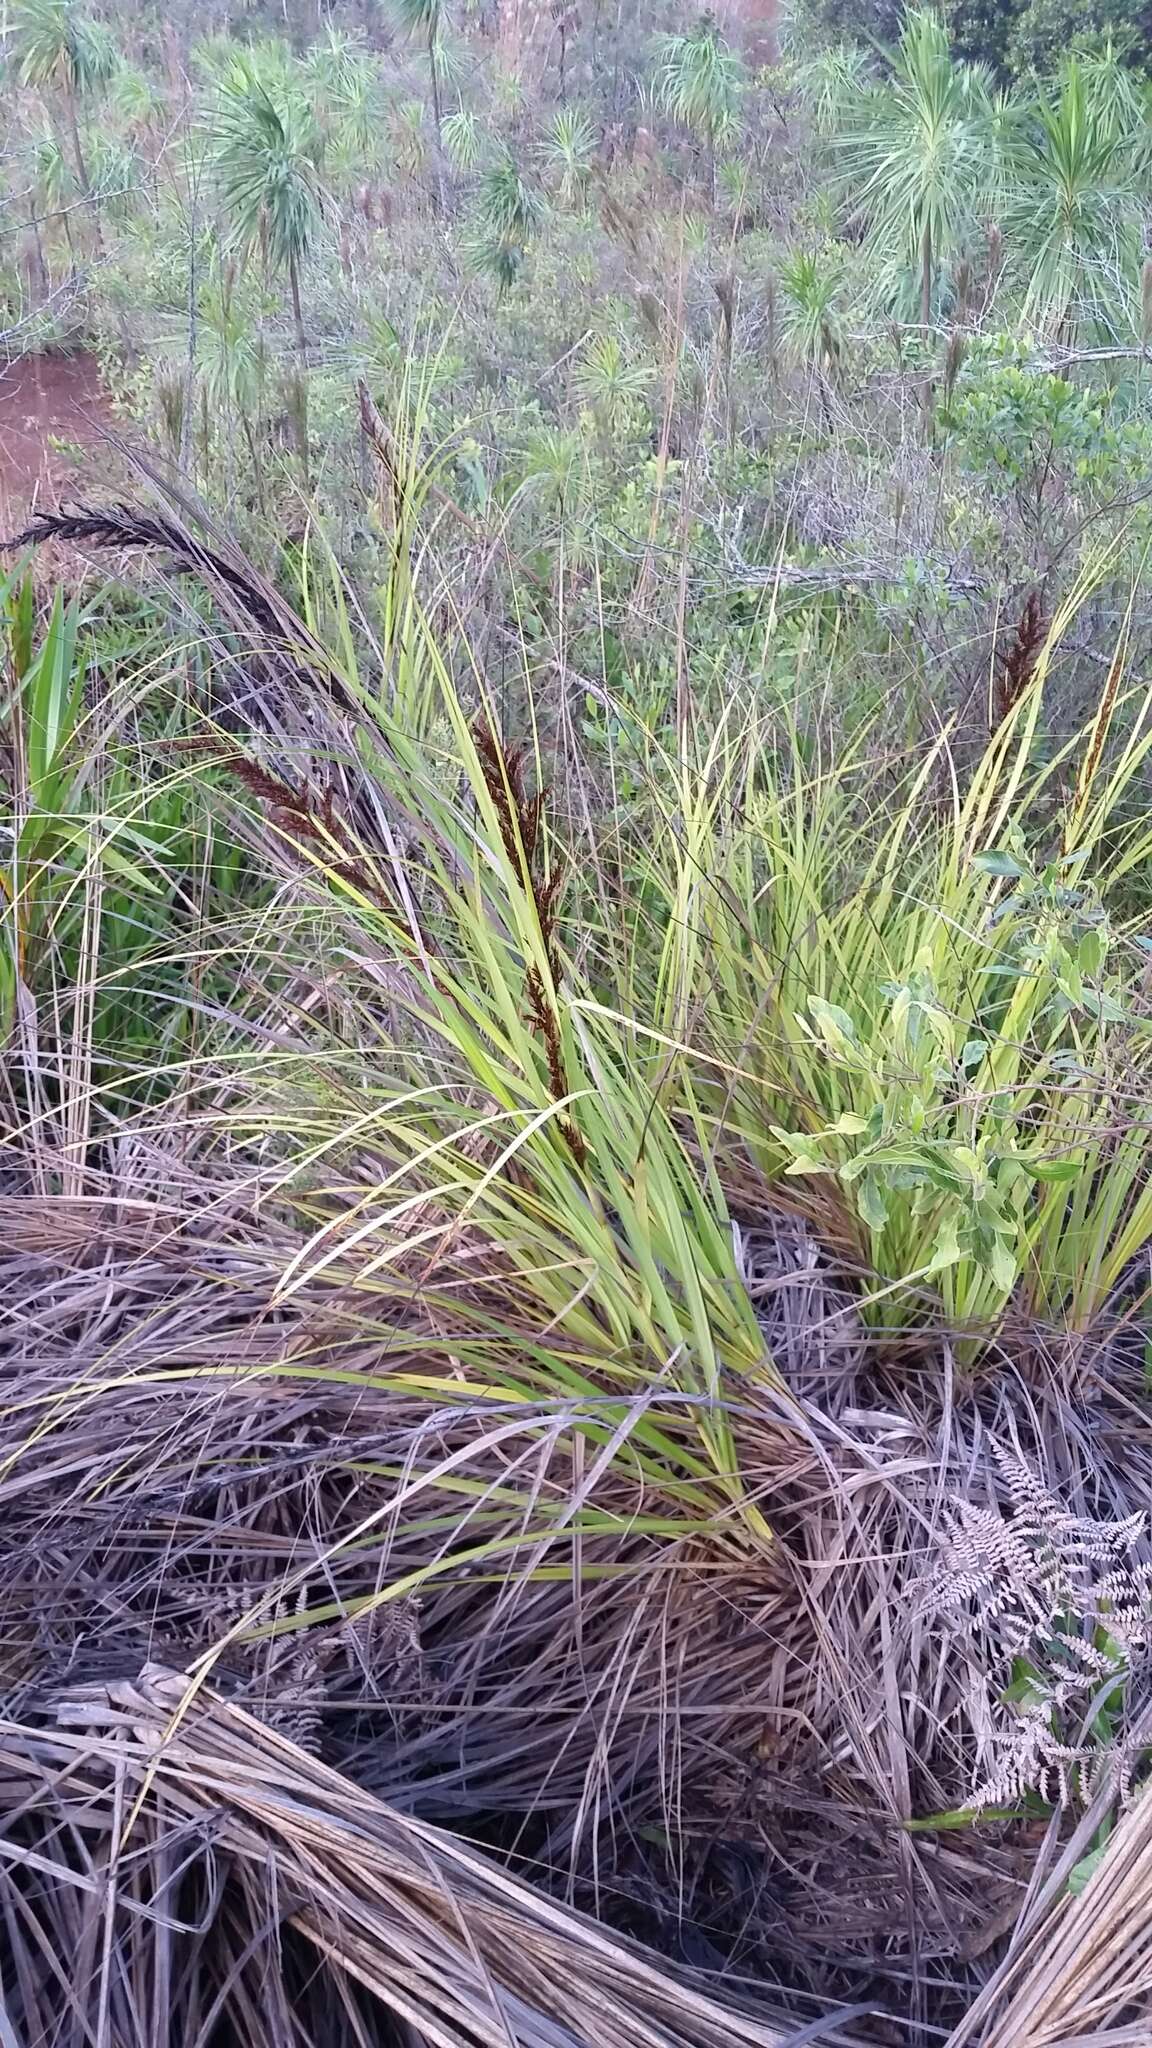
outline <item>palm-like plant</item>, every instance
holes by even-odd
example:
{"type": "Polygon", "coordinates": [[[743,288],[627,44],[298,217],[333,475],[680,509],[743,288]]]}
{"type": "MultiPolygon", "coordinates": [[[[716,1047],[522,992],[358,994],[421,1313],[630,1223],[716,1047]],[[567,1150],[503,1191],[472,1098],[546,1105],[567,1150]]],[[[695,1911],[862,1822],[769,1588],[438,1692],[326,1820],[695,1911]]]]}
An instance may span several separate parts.
{"type": "Polygon", "coordinates": [[[838,43],[820,51],[798,69],[798,83],[814,129],[820,136],[828,136],[857,117],[861,101],[874,85],[874,78],[867,53],[858,44],[838,43]]]}
{"type": "Polygon", "coordinates": [[[982,81],[968,69],[953,62],[946,29],[934,10],[922,7],[909,15],[894,60],[890,85],[867,96],[864,123],[835,137],[835,151],[846,195],[869,219],[873,242],[883,261],[918,274],[920,321],[931,324],[939,268],[956,253],[977,214],[990,169],[990,111],[982,81]]]}
{"type": "Polygon", "coordinates": [[[232,246],[246,254],[259,247],[269,265],[287,273],[298,347],[303,353],[306,343],[300,295],[300,271],[312,248],[323,217],[323,192],[320,180],[321,138],[310,107],[301,94],[267,86],[249,61],[237,61],[220,86],[215,116],[216,158],[220,194],[230,221],[232,246]]]}
{"type": "Polygon", "coordinates": [[[55,134],[49,131],[35,138],[31,151],[32,177],[30,200],[33,229],[42,277],[47,277],[47,265],[44,257],[40,229],[41,214],[49,221],[60,218],[70,255],[74,255],[69,209],[69,202],[75,190],[75,175],[55,134]]]}
{"type": "Polygon", "coordinates": [[[426,109],[423,101],[418,98],[401,102],[392,108],[390,120],[390,133],[396,165],[410,178],[418,177],[427,162],[428,144],[425,120],[426,109]]]}
{"type": "Polygon", "coordinates": [[[360,77],[366,69],[371,72],[365,48],[355,37],[336,28],[330,22],[323,37],[309,49],[301,61],[302,70],[312,84],[330,98],[338,101],[357,91],[360,77]]]}
{"type": "Polygon", "coordinates": [[[318,94],[325,132],[327,160],[347,173],[380,168],[383,127],[379,69],[374,56],[353,37],[329,27],[325,38],[309,52],[302,68],[318,94]]]}
{"type": "Polygon", "coordinates": [[[215,90],[234,74],[239,62],[246,63],[256,70],[269,88],[287,86],[293,77],[299,75],[301,66],[286,44],[275,36],[252,37],[239,46],[236,37],[225,30],[211,31],[193,43],[190,52],[190,68],[203,84],[215,90]]]}
{"type": "Polygon", "coordinates": [[[514,158],[508,152],[485,172],[480,184],[477,200],[477,231],[472,248],[476,266],[491,275],[503,291],[514,282],[542,213],[540,194],[526,182],[514,158]]]}
{"type": "Polygon", "coordinates": [[[463,173],[474,169],[479,161],[483,144],[480,126],[474,110],[460,104],[443,119],[442,138],[445,151],[454,168],[463,173]]]}
{"type": "Polygon", "coordinates": [[[787,348],[797,361],[822,371],[834,371],[839,364],[842,348],[840,309],[841,267],[833,254],[797,249],[781,264],[778,275],[781,299],[781,325],[787,348]]]}
{"type": "Polygon", "coordinates": [[[206,294],[200,306],[200,371],[211,409],[215,415],[248,417],[257,413],[263,401],[267,374],[267,359],[260,331],[239,301],[230,281],[206,294]]]}
{"type": "Polygon", "coordinates": [[[588,469],[588,447],[584,436],[577,428],[567,429],[549,423],[542,425],[527,436],[521,454],[515,497],[539,501],[554,509],[569,507],[574,492],[579,492],[588,469]]]}
{"type": "Polygon", "coordinates": [[[425,42],[431,88],[437,147],[439,152],[442,139],[441,73],[440,50],[448,15],[446,0],[391,0],[391,11],[398,25],[404,33],[421,38],[425,42]]]}
{"type": "Polygon", "coordinates": [[[116,67],[116,49],[107,28],[80,15],[68,0],[16,0],[11,17],[12,44],[17,74],[23,84],[60,90],[67,120],[80,190],[87,196],[90,182],[79,126],[78,103],[107,85],[116,67]]]}
{"type": "Polygon", "coordinates": [[[89,164],[93,196],[111,217],[121,219],[129,217],[135,209],[141,188],[141,162],[134,151],[114,136],[98,133],[92,141],[89,164]]]}
{"type": "Polygon", "coordinates": [[[1031,119],[1023,123],[1011,158],[1012,177],[1004,215],[1009,247],[1018,251],[1027,271],[1022,310],[1026,319],[1071,341],[1082,325],[1110,339],[1128,327],[1137,296],[1141,248],[1141,186],[1139,153],[1143,145],[1143,123],[1126,81],[1115,76],[1119,66],[1070,59],[1054,91],[1043,91],[1031,119]]]}
{"type": "Polygon", "coordinates": [[[751,169],[748,163],[738,158],[729,158],[718,164],[717,179],[719,196],[725,208],[730,210],[738,219],[742,216],[749,199],[752,184],[751,169]]]}
{"type": "Polygon", "coordinates": [[[563,205],[571,205],[585,193],[596,149],[596,131],[589,117],[579,107],[567,107],[556,113],[547,131],[542,147],[543,160],[555,178],[558,197],[563,205]]]}
{"type": "Polygon", "coordinates": [[[715,169],[717,148],[731,139],[738,126],[743,77],[741,64],[709,16],[704,16],[694,31],[660,37],[656,92],[663,110],[703,138],[708,164],[710,193],[715,197],[715,169]]]}
{"type": "Polygon", "coordinates": [[[639,402],[647,396],[652,381],[650,368],[630,358],[617,334],[610,333],[594,337],[587,345],[578,361],[573,374],[573,388],[580,401],[592,411],[603,434],[610,439],[618,433],[639,402]]]}
{"type": "Polygon", "coordinates": [[[163,114],[164,100],[160,90],[141,68],[122,60],[117,65],[110,82],[110,99],[117,116],[132,131],[143,133],[156,124],[163,114]]]}
{"type": "Polygon", "coordinates": [[[530,546],[538,544],[547,529],[563,531],[563,548],[556,551],[557,565],[578,576],[592,562],[595,544],[595,499],[598,465],[590,450],[589,437],[579,426],[566,428],[544,423],[527,435],[512,473],[518,478],[508,504],[509,512],[526,512],[530,546]]]}

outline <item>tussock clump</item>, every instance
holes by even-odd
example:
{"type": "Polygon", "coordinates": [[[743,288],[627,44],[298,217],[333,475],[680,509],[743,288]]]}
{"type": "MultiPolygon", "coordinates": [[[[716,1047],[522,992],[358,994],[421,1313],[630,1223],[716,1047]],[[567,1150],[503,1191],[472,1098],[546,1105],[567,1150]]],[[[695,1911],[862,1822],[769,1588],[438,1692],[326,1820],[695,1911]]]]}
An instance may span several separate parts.
{"type": "MultiPolygon", "coordinates": [[[[276,829],[260,847],[273,904],[200,933],[179,1027],[136,1093],[74,1007],[47,998],[66,956],[47,947],[13,1041],[0,1425],[9,1742],[0,1873],[24,2031],[34,2040],[79,1940],[112,1962],[84,1975],[126,2039],[195,2039],[216,2021],[255,2042],[391,2042],[398,2026],[461,2048],[763,2039],[786,2014],[803,2030],[924,2048],[1003,1990],[1004,1945],[1037,1929],[1033,1908],[1073,1843],[1093,1856],[1140,1766],[1145,1542],[1132,1543],[1152,1482],[1140,1351],[1105,1345],[1089,1371],[1064,1376],[1037,1341],[1034,1310],[1087,1338],[1152,1228],[1142,1126],[1120,1132],[1117,1106],[1144,1066],[1097,881],[985,839],[1021,787],[1046,816],[1046,770],[1031,767],[1039,688],[945,826],[923,797],[947,740],[903,782],[900,810],[877,827],[853,772],[818,776],[798,729],[784,763],[748,734],[710,736],[702,765],[686,724],[676,800],[602,861],[580,859],[549,812],[547,764],[506,740],[480,678],[461,690],[428,640],[405,657],[437,693],[437,761],[380,690],[312,644],[277,593],[208,547],[190,556],[224,611],[217,651],[251,713],[239,782],[276,829]],[[1034,1664],[1032,1721],[1016,1727],[1004,1695],[1022,1658],[1034,1664]],[[642,1966],[606,1928],[658,1945],[671,1967],[642,1966]],[[1006,1791],[1020,1811],[972,1813],[972,1786],[1006,1791]],[[484,1844],[489,1863],[428,1831],[445,1824],[484,1844]],[[715,1972],[714,1999],[683,1985],[684,1965],[715,1972]],[[202,985],[220,947],[238,986],[202,985]],[[386,873],[386,890],[324,884],[386,873]]],[[[1118,689],[1112,672],[1068,823],[1111,857],[1106,798],[1092,796],[1118,689]]],[[[122,542],[131,521],[93,514],[90,538],[122,542]]]]}
{"type": "Polygon", "coordinates": [[[739,1269],[772,1356],[791,1389],[834,1413],[852,1400],[866,1341],[853,1293],[837,1276],[828,1254],[804,1219],[775,1209],[752,1226],[734,1226],[739,1269]]]}

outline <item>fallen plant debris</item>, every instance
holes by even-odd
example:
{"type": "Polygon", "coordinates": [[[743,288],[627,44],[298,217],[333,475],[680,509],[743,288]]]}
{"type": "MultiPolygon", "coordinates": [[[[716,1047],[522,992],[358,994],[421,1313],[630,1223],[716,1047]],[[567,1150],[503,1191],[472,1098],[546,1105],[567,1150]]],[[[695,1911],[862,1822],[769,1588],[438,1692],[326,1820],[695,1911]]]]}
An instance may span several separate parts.
{"type": "Polygon", "coordinates": [[[0,2048],[1152,2048],[1152,508],[1150,18],[1131,0],[1067,34],[1069,7],[637,0],[617,7],[361,0],[323,20],[299,0],[166,0],[162,29],[133,1],[9,0],[2,44],[0,553],[0,2048]]]}
{"type": "MultiPolygon", "coordinates": [[[[141,1917],[167,1919],[176,1876],[186,1892],[198,1857],[217,1864],[218,1913],[230,1897],[238,1988],[245,1974],[245,1949],[257,1955],[262,1922],[303,1934],[337,2014],[343,2004],[352,2019],[360,1986],[371,2003],[447,2046],[619,2043],[621,2048],[780,2048],[786,2032],[729,2000],[720,2006],[686,1976],[661,1972],[639,1952],[444,1834],[374,1799],[238,1708],[202,1691],[190,1702],[186,1681],[150,1666],[135,1679],[66,1692],[55,1705],[56,1728],[0,1729],[0,1752],[7,1783],[25,1782],[22,1837],[67,1828],[82,1853],[74,1875],[81,1925],[122,1921],[130,1946],[141,1917]],[[127,1800],[138,1805],[152,1849],[142,1859],[118,1839],[127,1800]],[[70,1788],[83,1785],[85,1810],[69,1823],[70,1788]],[[105,1871],[104,1884],[94,1891],[83,1860],[105,1871]]],[[[106,1999],[116,2025],[133,2026],[147,1981],[132,1987],[107,1979],[106,1999]]],[[[181,1976],[181,1932],[202,1942],[205,1930],[170,1928],[175,1978],[181,1976]]],[[[22,1844],[9,1836],[4,1847],[18,1868],[22,1844]]],[[[854,2034],[838,2025],[834,2036],[852,2047],[854,2034]]],[[[307,2003],[326,1995],[314,1985],[307,2003]]]]}

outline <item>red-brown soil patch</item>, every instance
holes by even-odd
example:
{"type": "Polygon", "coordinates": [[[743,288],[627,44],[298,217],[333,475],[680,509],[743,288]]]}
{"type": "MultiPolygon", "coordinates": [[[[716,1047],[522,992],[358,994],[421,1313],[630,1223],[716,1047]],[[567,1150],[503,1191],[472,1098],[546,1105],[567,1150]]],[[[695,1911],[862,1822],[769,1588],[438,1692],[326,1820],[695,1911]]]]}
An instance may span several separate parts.
{"type": "Polygon", "coordinates": [[[75,495],[95,467],[107,466],[108,452],[101,433],[113,425],[111,405],[92,355],[39,353],[0,363],[0,533],[23,521],[32,510],[57,506],[61,499],[75,495]]]}
{"type": "Polygon", "coordinates": [[[779,0],[723,0],[719,11],[728,33],[743,46],[748,61],[756,66],[773,64],[778,62],[779,0]]]}

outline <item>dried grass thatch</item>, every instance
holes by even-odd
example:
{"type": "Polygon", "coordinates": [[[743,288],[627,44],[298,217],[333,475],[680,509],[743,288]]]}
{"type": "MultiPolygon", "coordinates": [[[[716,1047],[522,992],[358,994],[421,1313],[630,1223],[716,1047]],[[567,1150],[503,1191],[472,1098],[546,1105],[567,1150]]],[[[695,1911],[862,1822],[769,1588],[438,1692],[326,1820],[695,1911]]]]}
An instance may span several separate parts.
{"type": "MultiPolygon", "coordinates": [[[[28,2039],[38,2017],[41,2041],[57,2038],[44,1955],[71,1919],[75,1955],[88,1957],[91,1971],[71,1986],[74,2022],[94,2039],[187,2043],[198,2037],[181,2008],[194,1983],[181,1951],[203,1942],[207,1918],[226,1925],[233,1964],[217,1994],[212,2025],[242,2027],[260,1996],[253,1988],[290,1927],[313,1948],[331,2017],[323,2042],[379,2040],[382,2015],[400,2023],[403,2040],[447,2048],[783,2048],[787,2030],[730,1998],[723,2004],[445,1835],[375,1799],[239,1708],[152,1667],[131,1681],[81,1689],[57,1701],[56,1728],[5,1725],[0,1733],[0,1774],[9,1808],[0,1853],[8,1878],[8,1926],[16,1934],[22,2027],[28,2039]],[[204,1901],[199,1925],[188,1925],[183,1902],[197,1883],[204,1901]],[[125,1965],[152,1949],[140,1974],[125,1965]]],[[[278,2040],[270,2008],[253,2040],[278,2040]]],[[[285,2013],[285,2040],[302,2038],[285,2013]]]]}
{"type": "MultiPolygon", "coordinates": [[[[741,1399],[733,1411],[780,1541],[777,1571],[628,1533],[641,1502],[619,1465],[598,1495],[616,1506],[619,1533],[581,1542],[582,1593],[570,1582],[571,1538],[551,1546],[563,1572],[478,1573],[452,1561],[452,1544],[526,1477],[536,1499],[571,1493],[576,1445],[565,1413],[511,1416],[496,1403],[431,1406],[402,1392],[403,1348],[369,1337],[354,1292],[267,1309],[290,1239],[217,1180],[208,1206],[189,1156],[156,1193],[13,1200],[6,1205],[3,1509],[8,1714],[42,1738],[61,1697],[130,1680],[150,1657],[209,1675],[222,1713],[322,1777],[415,1823],[449,1823],[672,1958],[753,1978],[803,2025],[839,2000],[873,2014],[852,2023],[861,2039],[882,2041],[895,2022],[918,2044],[972,2005],[992,2017],[999,1956],[1063,1839],[1041,1823],[909,1837],[906,1818],[961,1802],[995,1733],[995,1686],[972,1666],[975,1643],[919,1606],[953,1491],[1011,1508],[992,1442],[1014,1437],[1065,1500],[1098,1515],[1120,1509],[1147,1469],[1122,1350],[1101,1359],[1093,1404],[1048,1410],[1018,1381],[929,1405],[927,1381],[903,1389],[860,1353],[851,1376],[853,1406],[796,1410],[787,1436],[741,1399]],[[356,1622],[359,1605],[441,1557],[445,1569],[356,1622]],[[296,1610],[320,1604],[330,1618],[297,1629],[296,1610]],[[464,1478],[478,1497],[471,1509],[452,1488],[464,1478]]],[[[236,1955],[204,1941],[197,1966],[204,1984],[226,1980],[236,1955]]],[[[1,1799],[8,1829],[25,1827],[25,1790],[8,1778],[1,1799]]],[[[254,1927],[270,1925],[248,1862],[240,1889],[254,1927]]],[[[77,1938],[64,1905],[58,1927],[38,1944],[64,1958],[77,1938]]],[[[281,1991],[291,2004],[302,1964],[280,1945],[281,1991]]],[[[131,1927],[140,1969],[140,1945],[160,1938],[147,1914],[131,1927]]],[[[802,1283],[826,1319],[830,1300],[809,1274],[802,1283]]],[[[783,1258],[777,1302],[800,1283],[783,1258]]],[[[190,1896],[212,1891],[198,1860],[190,1896]]]]}
{"type": "Polygon", "coordinates": [[[1094,1853],[1090,1875],[1077,1894],[1069,1893],[1068,1878],[1105,1814],[1115,1787],[1107,1788],[1062,1850],[1044,1884],[1035,1883],[1004,1961],[946,2046],[955,2048],[1049,2048],[1059,2043],[1069,2048],[1121,2048],[1121,2044],[1146,2044],[1152,2037],[1152,1796],[1145,1790],[1123,1815],[1104,1847],[1094,1853]]]}

